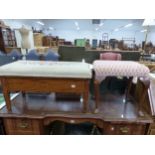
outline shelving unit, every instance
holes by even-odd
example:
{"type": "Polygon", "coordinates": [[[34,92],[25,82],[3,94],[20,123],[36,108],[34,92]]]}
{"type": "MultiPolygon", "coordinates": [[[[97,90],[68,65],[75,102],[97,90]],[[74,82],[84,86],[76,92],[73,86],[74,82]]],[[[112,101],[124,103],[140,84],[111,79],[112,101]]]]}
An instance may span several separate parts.
{"type": "Polygon", "coordinates": [[[109,42],[109,38],[108,33],[103,33],[102,36],[102,48],[103,46],[106,50],[108,48],[109,42]]]}
{"type": "Polygon", "coordinates": [[[56,47],[63,45],[71,45],[71,42],[68,42],[64,40],[66,39],[62,39],[58,37],[48,36],[44,36],[43,39],[43,46],[56,47]]]}
{"type": "Polygon", "coordinates": [[[135,38],[122,38],[123,43],[127,45],[127,48],[129,48],[133,50],[135,49],[135,38]]]}
{"type": "Polygon", "coordinates": [[[4,27],[0,26],[0,50],[6,53],[8,52],[7,48],[16,48],[17,47],[16,43],[15,32],[8,27],[6,26],[2,26],[4,27]]]}
{"type": "Polygon", "coordinates": [[[57,40],[54,40],[52,36],[44,36],[43,39],[43,46],[49,46],[49,47],[53,46],[57,46],[56,41],[57,40]]]}
{"type": "Polygon", "coordinates": [[[43,36],[45,36],[41,33],[33,33],[34,41],[34,45],[37,46],[42,46],[43,44],[43,36]]]}

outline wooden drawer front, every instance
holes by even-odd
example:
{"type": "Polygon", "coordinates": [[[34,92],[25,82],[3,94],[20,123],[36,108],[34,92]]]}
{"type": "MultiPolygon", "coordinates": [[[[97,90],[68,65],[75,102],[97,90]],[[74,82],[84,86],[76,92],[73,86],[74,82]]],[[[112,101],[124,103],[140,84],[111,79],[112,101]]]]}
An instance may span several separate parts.
{"type": "Polygon", "coordinates": [[[107,132],[104,134],[117,135],[139,135],[143,134],[141,135],[145,134],[145,130],[146,126],[142,124],[114,124],[112,123],[108,125],[107,126],[105,131],[107,132]]]}
{"type": "Polygon", "coordinates": [[[14,126],[13,126],[15,130],[22,131],[33,131],[33,121],[28,119],[15,119],[14,121],[13,119],[14,126]]]}
{"type": "Polygon", "coordinates": [[[62,92],[84,92],[86,90],[84,85],[84,81],[70,81],[66,82],[62,82],[56,86],[60,86],[59,87],[58,89],[62,90],[62,92]]]}
{"type": "Polygon", "coordinates": [[[27,134],[31,135],[34,134],[41,134],[40,125],[40,124],[39,120],[27,119],[23,118],[25,119],[21,119],[13,118],[15,119],[10,118],[12,119],[8,118],[10,119],[4,119],[4,122],[7,135],[8,134],[22,134],[20,135],[27,134]]]}
{"type": "Polygon", "coordinates": [[[28,78],[11,78],[7,80],[7,82],[9,90],[16,91],[21,91],[19,90],[35,92],[37,91],[44,92],[50,91],[57,92],[83,92],[87,90],[88,89],[85,89],[87,83],[88,86],[88,81],[82,80],[70,80],[50,79],[28,78]]]}

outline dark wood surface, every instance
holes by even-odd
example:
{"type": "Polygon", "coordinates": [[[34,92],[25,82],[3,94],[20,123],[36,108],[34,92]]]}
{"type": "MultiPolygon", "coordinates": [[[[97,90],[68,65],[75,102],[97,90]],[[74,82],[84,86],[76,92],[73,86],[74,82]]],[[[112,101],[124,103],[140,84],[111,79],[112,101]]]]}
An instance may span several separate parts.
{"type": "MultiPolygon", "coordinates": [[[[133,90],[132,95],[132,96],[136,102],[137,104],[137,114],[140,115],[141,115],[142,108],[143,109],[145,109],[149,107],[150,110],[150,106],[149,101],[147,102],[145,102],[145,100],[147,97],[148,91],[150,86],[150,82],[149,78],[138,78],[137,83],[135,85],[135,90],[133,90]]],[[[96,80],[94,80],[95,97],[95,107],[96,111],[98,111],[98,107],[100,102],[100,90],[99,92],[100,87],[100,83],[96,80]]],[[[130,77],[127,84],[125,92],[124,101],[125,107],[126,105],[126,104],[130,98],[131,95],[130,94],[133,83],[132,85],[132,77],[130,77]]]]}
{"type": "Polygon", "coordinates": [[[143,112],[142,116],[138,116],[136,110],[136,103],[132,102],[127,102],[126,107],[123,102],[124,98],[124,95],[114,94],[105,94],[102,96],[99,108],[99,112],[98,113],[94,113],[94,107],[95,105],[94,100],[90,99],[89,102],[89,113],[83,113],[81,112],[82,104],[80,101],[56,101],[55,99],[55,95],[54,93],[50,93],[45,95],[39,94],[26,94],[25,99],[20,93],[17,97],[11,101],[12,107],[12,112],[7,112],[7,108],[5,107],[0,110],[0,116],[5,117],[13,116],[20,117],[20,115],[28,117],[41,118],[49,116],[59,116],[70,117],[68,116],[83,118],[91,117],[94,118],[100,118],[109,121],[122,121],[127,120],[132,122],[137,120],[141,122],[150,122],[150,115],[144,111],[143,112]]]}
{"type": "Polygon", "coordinates": [[[147,127],[152,121],[150,114],[145,111],[142,112],[142,116],[138,116],[136,110],[136,103],[132,102],[127,102],[125,105],[123,101],[125,96],[117,93],[111,94],[107,93],[102,95],[100,104],[98,108],[98,113],[94,113],[95,104],[93,99],[89,98],[89,113],[85,113],[81,112],[82,104],[79,100],[75,101],[70,100],[66,101],[62,100],[56,101],[54,93],[44,94],[26,94],[24,98],[21,92],[16,98],[11,101],[12,107],[12,112],[8,112],[6,107],[0,110],[0,115],[3,119],[5,128],[7,134],[44,134],[44,126],[48,126],[52,122],[57,120],[69,123],[75,124],[85,122],[90,122],[95,124],[103,130],[103,134],[146,134],[147,127]]]}
{"type": "Polygon", "coordinates": [[[114,94],[104,94],[101,98],[101,102],[99,106],[99,110],[98,113],[94,113],[94,108],[95,104],[93,99],[89,98],[89,113],[81,113],[82,103],[79,101],[56,101],[54,92],[49,94],[25,94],[25,98],[20,94],[13,100],[11,101],[12,107],[12,112],[7,111],[6,107],[0,110],[0,117],[2,117],[4,122],[5,128],[7,134],[44,134],[44,129],[43,131],[44,126],[48,126],[52,122],[57,120],[69,123],[75,124],[85,122],[91,122],[95,124],[103,130],[103,134],[145,134],[147,125],[152,122],[150,115],[144,111],[142,116],[138,116],[136,110],[136,104],[133,102],[128,102],[126,105],[123,103],[124,95],[114,94]]]}

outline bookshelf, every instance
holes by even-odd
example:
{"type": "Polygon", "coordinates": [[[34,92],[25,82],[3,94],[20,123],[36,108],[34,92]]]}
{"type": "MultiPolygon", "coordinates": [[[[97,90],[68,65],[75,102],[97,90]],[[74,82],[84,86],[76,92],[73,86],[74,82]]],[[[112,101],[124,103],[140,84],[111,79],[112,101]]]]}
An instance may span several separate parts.
{"type": "Polygon", "coordinates": [[[16,48],[17,47],[16,43],[15,32],[8,27],[6,26],[0,26],[0,50],[6,53],[8,52],[7,48],[16,48]]]}

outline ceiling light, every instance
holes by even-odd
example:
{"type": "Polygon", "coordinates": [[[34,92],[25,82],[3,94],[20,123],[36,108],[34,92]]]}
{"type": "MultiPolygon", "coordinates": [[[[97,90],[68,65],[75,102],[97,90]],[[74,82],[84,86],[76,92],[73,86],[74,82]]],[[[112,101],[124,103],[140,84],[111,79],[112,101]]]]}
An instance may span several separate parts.
{"type": "Polygon", "coordinates": [[[113,31],[119,31],[119,29],[117,28],[113,31]]]}
{"type": "Polygon", "coordinates": [[[131,23],[126,25],[123,27],[127,28],[132,26],[134,24],[131,23]]]}
{"type": "Polygon", "coordinates": [[[145,29],[143,30],[139,31],[141,32],[146,32],[148,30],[145,29]]]}
{"type": "Polygon", "coordinates": [[[49,27],[50,30],[54,30],[54,28],[53,27],[49,27]]]}
{"type": "Polygon", "coordinates": [[[75,22],[75,25],[78,26],[78,22],[75,22]]]}
{"type": "Polygon", "coordinates": [[[41,25],[46,25],[42,22],[38,21],[36,22],[41,25]]]}
{"type": "Polygon", "coordinates": [[[99,28],[94,29],[97,31],[99,28]]]}
{"type": "Polygon", "coordinates": [[[100,27],[104,25],[104,23],[100,23],[99,25],[100,27]]]}
{"type": "Polygon", "coordinates": [[[77,30],[80,30],[79,26],[78,28],[77,26],[77,30]]]}

